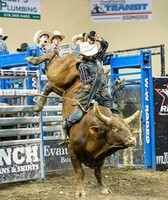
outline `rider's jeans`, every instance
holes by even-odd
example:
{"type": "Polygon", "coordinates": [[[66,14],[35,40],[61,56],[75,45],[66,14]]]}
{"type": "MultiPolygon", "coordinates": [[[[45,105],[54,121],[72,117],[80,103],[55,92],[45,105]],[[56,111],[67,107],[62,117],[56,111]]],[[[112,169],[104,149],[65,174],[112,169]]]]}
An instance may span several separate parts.
{"type": "Polygon", "coordinates": [[[75,113],[69,116],[66,120],[66,124],[68,128],[69,128],[79,121],[80,121],[84,114],[84,113],[80,107],[78,107],[75,113]]]}

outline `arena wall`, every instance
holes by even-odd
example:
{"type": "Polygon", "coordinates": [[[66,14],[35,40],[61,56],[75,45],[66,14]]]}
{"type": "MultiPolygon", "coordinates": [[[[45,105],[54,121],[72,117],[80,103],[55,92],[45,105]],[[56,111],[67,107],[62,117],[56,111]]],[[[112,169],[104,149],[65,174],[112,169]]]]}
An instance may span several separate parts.
{"type": "MultiPolygon", "coordinates": [[[[90,0],[73,0],[69,1],[65,0],[58,1],[52,0],[49,1],[45,0],[41,0],[41,20],[11,19],[13,18],[0,18],[1,22],[0,25],[9,36],[7,40],[7,44],[9,48],[10,52],[15,52],[22,42],[26,42],[31,45],[33,44],[33,37],[35,32],[39,30],[47,30],[51,31],[58,30],[67,37],[61,43],[70,43],[72,36],[79,33],[94,30],[100,34],[103,37],[108,40],[109,44],[108,51],[115,50],[155,45],[165,44],[166,56],[167,58],[167,53],[168,43],[167,36],[168,28],[167,15],[168,0],[162,0],[161,4],[158,0],[152,0],[152,20],[146,21],[141,21],[107,22],[105,23],[101,22],[94,23],[91,21],[90,10],[90,0]]],[[[154,75],[160,75],[160,63],[156,60],[153,65],[153,71],[154,75]]]]}

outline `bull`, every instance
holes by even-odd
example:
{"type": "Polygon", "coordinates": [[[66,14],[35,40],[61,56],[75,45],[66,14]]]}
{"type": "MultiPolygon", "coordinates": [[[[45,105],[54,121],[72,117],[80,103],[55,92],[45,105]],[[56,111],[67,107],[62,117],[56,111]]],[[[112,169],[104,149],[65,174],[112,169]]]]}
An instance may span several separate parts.
{"type": "MultiPolygon", "coordinates": [[[[71,161],[75,171],[77,179],[76,196],[81,197],[85,196],[84,182],[84,171],[81,163],[94,170],[95,176],[97,180],[99,188],[101,193],[106,194],[111,193],[110,189],[105,186],[102,179],[102,170],[105,159],[107,156],[111,155],[119,150],[134,146],[135,146],[135,138],[133,135],[135,132],[135,130],[130,128],[128,124],[133,120],[139,115],[139,110],[132,116],[126,119],[118,118],[114,118],[112,112],[108,108],[98,105],[95,101],[94,107],[89,109],[89,110],[84,116],[81,121],[72,126],[69,131],[70,145],[69,144],[70,151],[70,155],[71,161]]],[[[27,58],[28,62],[34,65],[37,65],[45,61],[49,61],[46,73],[48,79],[48,83],[43,93],[43,96],[40,97],[36,104],[34,109],[36,112],[42,110],[46,100],[50,92],[54,92],[62,96],[63,110],[63,117],[64,119],[68,116],[73,113],[76,108],[77,104],[73,99],[74,94],[78,92],[82,86],[81,80],[80,82],[78,71],[76,69],[76,63],[80,60],[72,54],[67,55],[62,58],[58,58],[58,52],[54,51],[40,57],[31,57],[27,58]]]]}

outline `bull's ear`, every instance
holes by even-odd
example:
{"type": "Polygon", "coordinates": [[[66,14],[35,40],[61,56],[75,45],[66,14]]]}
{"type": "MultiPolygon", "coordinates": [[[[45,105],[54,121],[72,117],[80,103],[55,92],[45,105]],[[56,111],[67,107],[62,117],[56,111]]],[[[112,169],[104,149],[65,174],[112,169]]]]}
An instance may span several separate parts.
{"type": "Polygon", "coordinates": [[[134,135],[138,135],[139,134],[139,130],[134,128],[130,128],[131,133],[134,135]]]}

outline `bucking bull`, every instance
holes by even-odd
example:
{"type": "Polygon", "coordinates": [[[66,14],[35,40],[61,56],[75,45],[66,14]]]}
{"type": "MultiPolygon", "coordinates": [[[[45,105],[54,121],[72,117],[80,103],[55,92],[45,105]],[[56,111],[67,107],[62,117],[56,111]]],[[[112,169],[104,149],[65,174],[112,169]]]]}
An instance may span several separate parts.
{"type": "MultiPolygon", "coordinates": [[[[114,118],[112,112],[107,108],[99,105],[95,103],[93,108],[88,111],[81,120],[81,121],[73,125],[69,131],[70,145],[70,155],[71,161],[77,176],[77,181],[76,196],[80,197],[85,196],[84,183],[83,184],[84,176],[84,171],[82,165],[82,163],[90,168],[94,169],[95,176],[98,182],[98,185],[101,193],[106,194],[111,193],[110,189],[105,186],[102,180],[102,168],[106,157],[114,153],[119,150],[134,146],[135,144],[135,138],[133,135],[136,131],[130,128],[128,124],[133,120],[139,115],[139,111],[130,117],[126,119],[118,118],[114,118]]],[[[54,92],[61,96],[62,96],[63,110],[63,119],[73,113],[76,108],[77,104],[73,99],[74,94],[78,92],[82,88],[82,83],[80,80],[78,72],[76,69],[76,64],[80,59],[72,54],[67,55],[62,58],[58,58],[58,52],[54,51],[40,57],[28,57],[27,61],[33,65],[37,65],[45,61],[48,61],[48,64],[46,74],[48,79],[48,83],[43,93],[43,96],[40,97],[37,102],[34,109],[37,112],[42,110],[48,96],[50,92],[54,92]]]]}

